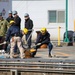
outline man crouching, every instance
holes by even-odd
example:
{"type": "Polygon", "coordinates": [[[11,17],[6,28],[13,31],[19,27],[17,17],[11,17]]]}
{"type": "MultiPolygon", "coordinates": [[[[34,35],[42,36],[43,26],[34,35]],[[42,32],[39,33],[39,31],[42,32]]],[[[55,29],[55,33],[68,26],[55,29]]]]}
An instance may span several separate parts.
{"type": "MultiPolygon", "coordinates": [[[[49,51],[48,54],[49,57],[52,57],[51,53],[53,46],[50,39],[50,34],[47,30],[46,28],[41,28],[40,32],[36,40],[36,44],[35,42],[36,46],[35,49],[36,47],[36,52],[37,50],[37,49],[41,47],[43,44],[47,44],[48,46],[49,51]]],[[[36,53],[35,52],[35,54],[36,54],[36,53]]]]}

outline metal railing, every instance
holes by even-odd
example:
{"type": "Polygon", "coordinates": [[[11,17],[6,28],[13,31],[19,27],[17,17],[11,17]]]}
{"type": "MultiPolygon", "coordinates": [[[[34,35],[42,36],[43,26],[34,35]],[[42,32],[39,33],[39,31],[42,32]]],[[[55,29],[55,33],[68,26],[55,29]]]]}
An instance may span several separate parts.
{"type": "Polygon", "coordinates": [[[63,60],[60,61],[60,58],[58,61],[54,61],[47,59],[49,60],[45,60],[45,58],[43,62],[43,59],[40,59],[40,63],[39,61],[32,61],[32,59],[29,59],[29,62],[28,60],[26,61],[25,59],[23,60],[18,59],[20,60],[13,60],[15,59],[10,60],[6,59],[8,60],[3,61],[5,60],[0,60],[0,71],[6,71],[17,70],[17,72],[32,72],[45,73],[55,73],[68,74],[75,74],[75,60],[65,60],[67,61],[63,60]]]}

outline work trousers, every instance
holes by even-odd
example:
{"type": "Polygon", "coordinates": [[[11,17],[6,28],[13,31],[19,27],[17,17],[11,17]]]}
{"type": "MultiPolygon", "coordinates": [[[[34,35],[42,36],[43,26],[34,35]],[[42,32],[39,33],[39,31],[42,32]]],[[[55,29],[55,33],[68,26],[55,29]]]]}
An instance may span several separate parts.
{"type": "Polygon", "coordinates": [[[10,53],[10,58],[13,58],[15,45],[17,44],[18,47],[20,51],[20,57],[23,58],[24,58],[24,50],[22,46],[22,42],[20,37],[18,35],[17,37],[15,36],[11,38],[10,42],[11,46],[10,53]]]}
{"type": "Polygon", "coordinates": [[[28,34],[26,34],[26,41],[27,41],[28,48],[31,48],[31,38],[32,38],[32,36],[30,36],[31,33],[29,32],[28,34]],[[28,38],[30,38],[28,39],[28,38]],[[27,40],[28,40],[28,41],[27,40]]]}
{"type": "MultiPolygon", "coordinates": [[[[50,42],[46,45],[48,45],[48,48],[49,52],[48,50],[49,53],[47,54],[51,55],[51,53],[53,46],[51,42],[50,42]]],[[[43,44],[40,45],[37,45],[35,48],[37,53],[37,49],[40,48],[41,45],[43,45],[43,44]]],[[[45,42],[44,44],[46,44],[45,42]]]]}
{"type": "MultiPolygon", "coordinates": [[[[3,43],[5,39],[3,36],[0,36],[0,43],[3,43]]],[[[0,45],[0,50],[4,49],[5,51],[5,44],[1,44],[3,45],[0,45]]]]}

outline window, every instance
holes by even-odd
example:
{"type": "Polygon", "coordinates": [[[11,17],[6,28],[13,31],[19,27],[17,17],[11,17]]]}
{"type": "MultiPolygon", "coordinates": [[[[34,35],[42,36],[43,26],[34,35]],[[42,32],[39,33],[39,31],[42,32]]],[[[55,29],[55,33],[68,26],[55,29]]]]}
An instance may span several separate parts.
{"type": "Polygon", "coordinates": [[[49,18],[49,22],[52,23],[56,23],[56,11],[50,11],[49,18]]]}
{"type": "Polygon", "coordinates": [[[65,23],[65,11],[58,11],[54,10],[56,11],[48,11],[49,19],[48,18],[49,22],[50,23],[65,23]]]}
{"type": "Polygon", "coordinates": [[[63,11],[58,11],[58,23],[64,23],[65,21],[65,12],[63,11]]]}

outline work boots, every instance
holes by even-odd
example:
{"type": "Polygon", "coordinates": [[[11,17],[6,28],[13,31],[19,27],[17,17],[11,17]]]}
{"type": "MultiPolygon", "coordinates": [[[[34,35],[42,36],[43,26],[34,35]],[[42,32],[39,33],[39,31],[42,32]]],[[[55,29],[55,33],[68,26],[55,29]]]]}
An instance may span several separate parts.
{"type": "Polygon", "coordinates": [[[51,53],[50,52],[49,57],[52,57],[51,53]]]}

